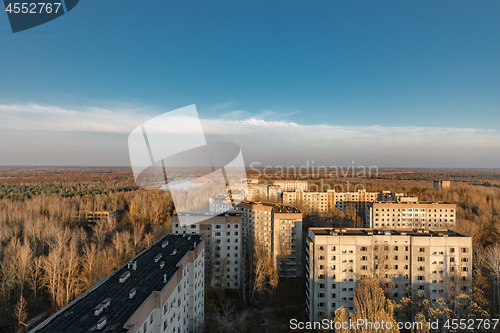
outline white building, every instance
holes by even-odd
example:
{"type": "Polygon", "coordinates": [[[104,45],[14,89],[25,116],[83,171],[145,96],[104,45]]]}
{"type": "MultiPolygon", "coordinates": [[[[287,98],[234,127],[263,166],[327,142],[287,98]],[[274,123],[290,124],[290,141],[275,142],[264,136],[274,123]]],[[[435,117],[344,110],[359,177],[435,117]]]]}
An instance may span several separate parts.
{"type": "Polygon", "coordinates": [[[180,212],[172,217],[172,232],[175,234],[201,234],[205,242],[205,275],[211,284],[220,286],[226,289],[240,289],[242,280],[241,274],[242,270],[242,246],[243,241],[242,226],[242,213],[237,213],[229,212],[221,214],[215,213],[206,213],[180,212]]]}

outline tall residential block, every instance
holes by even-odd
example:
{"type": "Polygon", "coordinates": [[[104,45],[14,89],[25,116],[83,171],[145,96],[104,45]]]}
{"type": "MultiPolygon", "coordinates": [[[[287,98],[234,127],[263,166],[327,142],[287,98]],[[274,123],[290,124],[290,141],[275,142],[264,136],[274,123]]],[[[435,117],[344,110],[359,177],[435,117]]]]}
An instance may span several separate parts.
{"type": "Polygon", "coordinates": [[[172,217],[172,232],[175,234],[201,234],[205,242],[205,275],[208,281],[213,285],[221,286],[226,289],[240,289],[242,281],[242,246],[243,241],[242,226],[242,213],[211,213],[179,212],[172,217]]]}
{"type": "Polygon", "coordinates": [[[234,212],[242,213],[243,243],[245,248],[251,247],[257,244],[266,250],[269,255],[273,258],[279,272],[279,277],[299,277],[302,273],[302,268],[301,264],[302,260],[302,213],[295,207],[271,203],[247,202],[241,203],[234,208],[230,206],[230,201],[226,199],[217,199],[215,198],[210,200],[209,209],[213,212],[217,213],[233,209],[234,212]]]}
{"type": "Polygon", "coordinates": [[[429,299],[432,304],[436,304],[439,299],[466,290],[471,286],[472,262],[472,241],[471,237],[447,230],[406,230],[310,228],[306,242],[306,304],[309,321],[317,321],[327,317],[333,317],[335,309],[345,306],[348,311],[354,311],[354,300],[356,287],[362,279],[378,278],[388,297],[396,301],[409,294],[412,287],[415,297],[429,299]]]}

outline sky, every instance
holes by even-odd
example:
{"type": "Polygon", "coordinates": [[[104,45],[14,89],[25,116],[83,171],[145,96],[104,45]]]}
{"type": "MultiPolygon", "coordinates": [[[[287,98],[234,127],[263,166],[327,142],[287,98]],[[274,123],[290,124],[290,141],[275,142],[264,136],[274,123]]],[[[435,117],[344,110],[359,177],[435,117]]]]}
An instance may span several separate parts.
{"type": "Polygon", "coordinates": [[[23,32],[12,34],[6,13],[0,13],[0,165],[130,166],[127,144],[128,134],[146,120],[184,106],[196,104],[208,141],[229,141],[240,144],[246,164],[301,166],[312,160],[317,165],[376,165],[381,167],[478,168],[500,168],[500,26],[498,1],[427,1],[347,1],[343,0],[301,1],[131,0],[82,0],[72,11],[55,20],[23,32]]]}

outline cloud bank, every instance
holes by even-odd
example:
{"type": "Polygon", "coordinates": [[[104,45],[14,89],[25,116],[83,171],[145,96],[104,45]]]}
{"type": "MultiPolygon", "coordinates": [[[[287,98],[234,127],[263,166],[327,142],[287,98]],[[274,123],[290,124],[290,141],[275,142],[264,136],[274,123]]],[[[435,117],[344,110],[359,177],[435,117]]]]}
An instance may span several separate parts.
{"type": "MultiPolygon", "coordinates": [[[[255,117],[244,111],[234,111],[214,119],[201,119],[208,141],[229,141],[239,144],[242,148],[247,164],[254,160],[264,163],[301,165],[306,160],[314,159],[326,165],[333,160],[349,163],[353,160],[372,165],[410,167],[500,167],[500,135],[499,131],[474,128],[395,126],[374,125],[370,126],[348,126],[325,124],[309,125],[280,120],[276,121],[266,120],[266,113],[255,117]]],[[[143,109],[108,109],[91,107],[71,109],[33,104],[0,105],[0,139],[4,140],[7,132],[13,140],[7,152],[0,149],[0,164],[16,164],[16,155],[22,156],[26,150],[26,140],[15,140],[17,136],[25,136],[29,133],[51,133],[46,138],[64,137],[64,144],[70,146],[73,137],[80,148],[78,163],[87,160],[89,165],[97,165],[90,156],[86,159],[81,156],[88,153],[85,144],[86,137],[99,137],[98,148],[95,143],[92,149],[100,151],[101,165],[124,165],[128,164],[127,136],[133,129],[154,116],[146,114],[143,109]],[[107,156],[107,150],[114,150],[112,155],[116,162],[103,160],[102,156],[107,156]]],[[[44,143],[44,139],[38,134],[38,147],[57,157],[58,145],[54,140],[44,143]]],[[[67,160],[71,160],[71,153],[66,153],[67,160]]],[[[32,164],[41,164],[34,160],[32,164]]]]}

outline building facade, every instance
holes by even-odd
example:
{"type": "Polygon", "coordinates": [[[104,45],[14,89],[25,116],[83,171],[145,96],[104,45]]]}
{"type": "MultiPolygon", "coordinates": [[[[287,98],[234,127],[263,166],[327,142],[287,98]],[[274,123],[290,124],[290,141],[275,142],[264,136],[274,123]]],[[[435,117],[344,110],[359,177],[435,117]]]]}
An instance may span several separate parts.
{"type": "Polygon", "coordinates": [[[237,212],[242,214],[243,249],[247,249],[252,247],[256,244],[264,249],[269,255],[273,257],[275,263],[278,268],[280,277],[299,277],[302,273],[302,257],[301,253],[302,245],[302,213],[295,207],[271,203],[247,202],[241,203],[234,208],[229,206],[230,203],[226,200],[212,200],[209,209],[216,213],[222,212],[233,209],[233,212],[237,212]]]}
{"type": "Polygon", "coordinates": [[[369,204],[366,213],[366,225],[371,228],[389,228],[402,229],[411,228],[444,229],[455,229],[456,219],[456,204],[447,203],[413,202],[374,202],[369,204]]]}
{"type": "Polygon", "coordinates": [[[306,192],[302,191],[288,192],[283,192],[283,205],[300,206],[308,210],[316,212],[330,212],[336,209],[345,210],[349,205],[353,205],[357,211],[366,211],[367,203],[378,200],[379,196],[379,192],[368,192],[364,190],[359,190],[355,192],[337,192],[334,190],[328,190],[325,192],[306,192]]]}
{"type": "Polygon", "coordinates": [[[304,191],[308,191],[309,187],[307,181],[291,180],[281,180],[273,182],[275,186],[280,186],[283,192],[304,191]]]}
{"type": "Polygon", "coordinates": [[[219,286],[228,289],[240,289],[242,281],[242,245],[243,241],[242,228],[242,214],[233,212],[220,214],[216,213],[204,213],[180,212],[172,217],[172,232],[175,234],[201,234],[205,242],[205,275],[208,281],[213,285],[219,286]]]}
{"type": "Polygon", "coordinates": [[[137,333],[167,333],[202,332],[204,323],[204,243],[200,236],[167,235],[97,284],[32,330],[31,332],[44,333],[74,333],[94,331],[137,333]]]}
{"type": "Polygon", "coordinates": [[[309,321],[316,321],[333,316],[335,309],[345,306],[348,312],[354,310],[354,295],[357,284],[364,278],[378,278],[389,298],[398,301],[412,291],[407,287],[412,287],[416,297],[429,299],[433,305],[441,298],[446,297],[451,292],[467,290],[471,285],[472,255],[472,238],[449,230],[398,230],[310,228],[306,242],[306,304],[309,321]]]}

